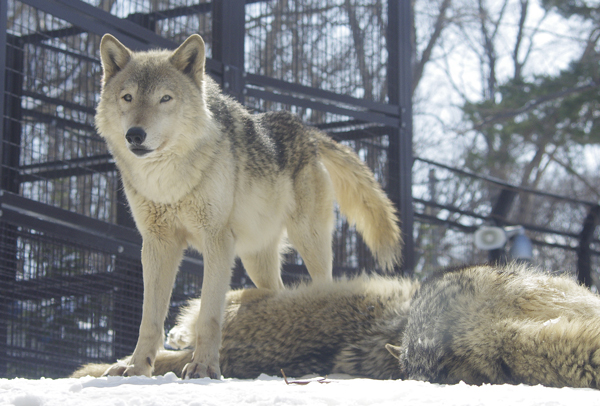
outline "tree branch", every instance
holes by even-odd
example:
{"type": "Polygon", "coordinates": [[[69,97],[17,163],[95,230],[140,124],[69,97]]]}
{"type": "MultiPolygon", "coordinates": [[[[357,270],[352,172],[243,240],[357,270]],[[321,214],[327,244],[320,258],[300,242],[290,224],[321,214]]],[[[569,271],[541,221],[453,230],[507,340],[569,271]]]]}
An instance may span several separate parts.
{"type": "Polygon", "coordinates": [[[372,77],[366,64],[366,58],[364,40],[364,32],[361,30],[356,13],[356,7],[352,5],[350,0],[346,0],[344,4],[348,15],[348,19],[356,49],[356,56],[360,73],[362,79],[364,91],[364,97],[369,100],[373,100],[373,86],[372,77]]]}
{"type": "Polygon", "coordinates": [[[447,11],[451,4],[451,0],[443,0],[441,5],[434,25],[434,29],[419,60],[415,65],[413,72],[412,94],[413,94],[421,79],[423,74],[425,65],[430,61],[433,49],[441,35],[444,28],[445,28],[447,21],[447,11]]]}
{"type": "Polygon", "coordinates": [[[585,177],[576,172],[571,166],[563,162],[558,159],[553,155],[549,157],[551,158],[550,159],[555,162],[559,165],[561,166],[568,172],[574,176],[582,182],[592,193],[596,195],[596,197],[600,199],[600,192],[585,179],[585,177]]]}
{"type": "Polygon", "coordinates": [[[514,48],[513,53],[514,77],[516,79],[521,79],[521,72],[523,64],[519,60],[519,54],[521,43],[523,39],[523,34],[525,22],[527,17],[527,13],[529,1],[527,0],[520,0],[521,12],[518,26],[518,30],[514,48]]]}
{"type": "Polygon", "coordinates": [[[547,102],[562,98],[572,94],[579,93],[600,87],[599,84],[595,82],[591,82],[584,85],[569,88],[543,96],[529,101],[524,105],[517,109],[507,110],[487,117],[473,126],[472,130],[478,130],[488,125],[511,118],[529,111],[547,102]]]}

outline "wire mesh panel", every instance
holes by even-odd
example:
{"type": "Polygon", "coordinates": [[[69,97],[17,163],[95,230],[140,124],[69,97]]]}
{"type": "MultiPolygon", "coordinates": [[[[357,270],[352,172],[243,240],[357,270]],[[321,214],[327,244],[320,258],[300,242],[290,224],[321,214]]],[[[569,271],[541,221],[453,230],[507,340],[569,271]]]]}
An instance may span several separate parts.
{"type": "Polygon", "coordinates": [[[49,233],[0,221],[0,235],[3,261],[0,269],[1,289],[0,312],[0,370],[3,376],[37,377],[42,376],[66,376],[82,363],[92,360],[113,360],[118,352],[124,352],[116,343],[129,349],[136,338],[135,329],[122,329],[123,319],[129,324],[139,319],[140,308],[136,305],[127,307],[124,303],[132,303],[130,295],[140,289],[130,289],[130,284],[139,284],[138,280],[141,276],[139,261],[125,258],[99,250],[85,243],[81,244],[49,233]]]}
{"type": "Polygon", "coordinates": [[[257,2],[246,7],[247,18],[246,63],[246,71],[303,85],[370,100],[385,101],[387,96],[386,72],[387,62],[386,33],[387,23],[387,2],[358,0],[351,1],[335,0],[286,0],[274,2],[257,2]]]}
{"type": "Polygon", "coordinates": [[[172,0],[144,1],[140,0],[122,1],[105,1],[101,2],[90,0],[86,2],[104,9],[117,17],[131,20],[176,43],[182,43],[188,36],[196,33],[201,35],[207,44],[207,56],[211,57],[210,46],[212,42],[211,33],[211,2],[204,0],[172,0]]]}
{"type": "Polygon", "coordinates": [[[9,2],[13,14],[9,25],[8,69],[13,89],[12,95],[20,101],[14,105],[9,138],[5,135],[3,147],[10,149],[13,158],[3,172],[11,186],[11,190],[31,199],[106,221],[115,221],[117,178],[105,144],[96,133],[94,127],[94,115],[100,89],[101,66],[98,57],[99,36],[71,28],[71,24],[19,2],[9,2]]]}

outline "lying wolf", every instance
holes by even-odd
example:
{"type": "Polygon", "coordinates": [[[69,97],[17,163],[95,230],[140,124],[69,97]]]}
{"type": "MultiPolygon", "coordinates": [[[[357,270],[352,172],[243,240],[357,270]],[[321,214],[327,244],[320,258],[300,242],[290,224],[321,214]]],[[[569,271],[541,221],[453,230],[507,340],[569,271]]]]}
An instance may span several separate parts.
{"type": "Polygon", "coordinates": [[[383,268],[392,269],[400,260],[401,236],[394,207],[368,168],[349,148],[335,142],[322,132],[304,125],[290,113],[279,112],[251,115],[241,104],[222,94],[218,86],[205,72],[205,47],[201,37],[193,34],[175,51],[132,52],[108,33],[102,39],[100,49],[103,70],[102,91],[95,120],[99,133],[106,141],[121,175],[126,196],[137,227],[143,238],[142,254],[144,293],[143,310],[138,342],[126,368],[117,370],[126,375],[152,375],[156,353],[164,339],[163,326],[174,281],[184,251],[189,245],[201,252],[204,259],[203,304],[194,322],[195,352],[182,374],[186,377],[220,377],[218,350],[221,344],[221,323],[234,260],[237,255],[256,286],[273,290],[284,289],[280,274],[280,249],[285,236],[301,255],[313,280],[326,283],[332,280],[332,241],[334,197],[343,213],[357,228],[383,268]]]}
{"type": "MultiPolygon", "coordinates": [[[[252,379],[262,373],[277,375],[282,369],[289,377],[315,373],[321,375],[339,373],[379,379],[416,379],[442,383],[542,384],[547,386],[600,387],[600,298],[566,276],[552,276],[512,264],[506,267],[478,266],[461,268],[436,275],[421,284],[415,280],[378,277],[362,277],[351,280],[341,280],[329,285],[312,285],[284,291],[256,289],[229,292],[220,356],[224,376],[252,379]]],[[[191,358],[195,340],[193,322],[200,301],[192,300],[179,316],[177,325],[169,334],[169,343],[184,350],[159,352],[155,364],[155,373],[178,372],[191,358]]],[[[125,368],[127,359],[113,365],[89,364],[76,371],[73,376],[112,374],[116,369],[125,368]]]]}

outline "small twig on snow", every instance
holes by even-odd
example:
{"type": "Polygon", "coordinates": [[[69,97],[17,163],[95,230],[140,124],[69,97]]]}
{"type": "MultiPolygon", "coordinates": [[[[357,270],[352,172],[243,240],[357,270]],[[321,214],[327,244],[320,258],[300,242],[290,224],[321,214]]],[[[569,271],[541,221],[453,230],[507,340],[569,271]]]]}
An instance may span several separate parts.
{"type": "Polygon", "coordinates": [[[327,380],[327,377],[321,378],[315,379],[317,380],[296,381],[288,381],[287,377],[284,372],[282,368],[280,371],[283,377],[286,384],[289,385],[295,384],[296,385],[306,385],[312,382],[316,382],[320,383],[325,384],[331,383],[332,382],[327,380]]]}

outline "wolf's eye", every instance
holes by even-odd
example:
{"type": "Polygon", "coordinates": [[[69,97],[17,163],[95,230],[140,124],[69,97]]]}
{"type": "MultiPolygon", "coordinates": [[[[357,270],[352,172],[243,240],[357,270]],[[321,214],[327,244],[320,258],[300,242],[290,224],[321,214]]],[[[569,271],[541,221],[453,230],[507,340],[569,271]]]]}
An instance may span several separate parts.
{"type": "Polygon", "coordinates": [[[170,95],[166,95],[162,96],[162,97],[160,101],[160,103],[165,103],[173,99],[172,98],[170,95]]]}
{"type": "Polygon", "coordinates": [[[122,98],[123,100],[127,102],[131,102],[132,100],[132,95],[130,94],[125,94],[122,98]]]}

